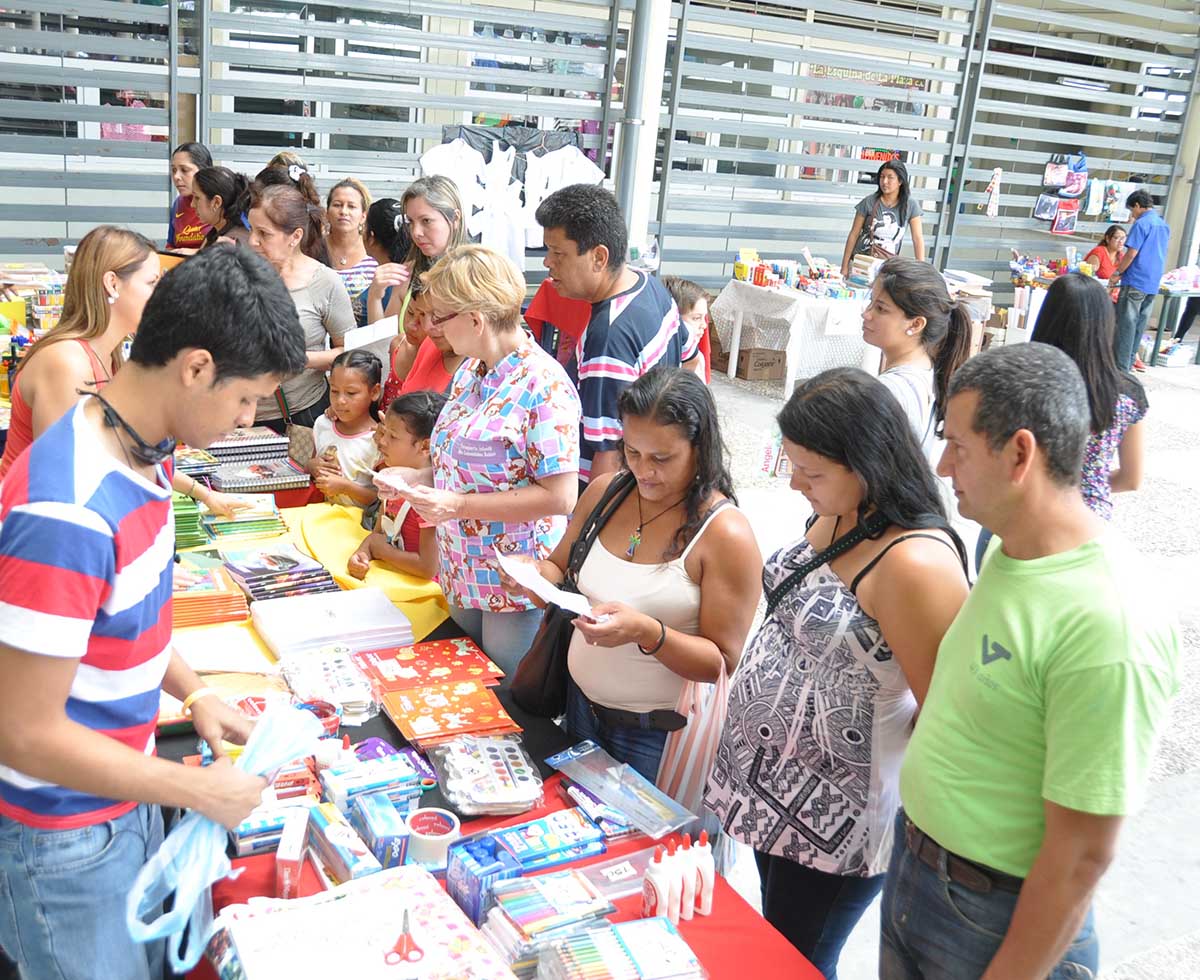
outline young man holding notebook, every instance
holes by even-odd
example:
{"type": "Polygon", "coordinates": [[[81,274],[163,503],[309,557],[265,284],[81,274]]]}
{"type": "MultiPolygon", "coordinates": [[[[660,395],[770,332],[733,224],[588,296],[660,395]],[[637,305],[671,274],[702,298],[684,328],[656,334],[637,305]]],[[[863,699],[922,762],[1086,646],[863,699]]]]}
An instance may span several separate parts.
{"type": "Polygon", "coordinates": [[[210,694],[171,647],[171,596],[174,547],[170,480],[175,439],[203,448],[230,428],[253,421],[256,402],[305,365],[304,339],[286,289],[269,265],[247,250],[216,246],[166,274],[146,306],[129,361],[102,394],[85,397],[20,456],[0,487],[0,882],[0,943],[26,976],[155,978],[162,976],[163,944],[134,945],[125,927],[125,898],[138,871],[163,840],[160,804],[197,810],[225,826],[234,827],[259,802],[265,782],[222,761],[202,770],[156,759],[154,734],[161,689],[182,700],[200,735],[219,753],[222,738],[244,742],[250,723],[210,694]]]}

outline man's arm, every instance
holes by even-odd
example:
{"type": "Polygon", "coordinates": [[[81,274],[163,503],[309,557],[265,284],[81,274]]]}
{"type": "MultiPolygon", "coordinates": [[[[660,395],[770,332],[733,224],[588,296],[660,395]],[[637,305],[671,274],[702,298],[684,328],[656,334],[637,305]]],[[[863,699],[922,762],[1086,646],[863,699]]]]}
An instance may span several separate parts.
{"type": "Polygon", "coordinates": [[[30,777],[100,797],[193,809],[232,829],[260,802],[266,780],[235,769],[226,760],[204,768],[187,767],[145,754],[71,720],[65,711],[80,660],[31,654],[0,643],[0,762],[30,777]]]}
{"type": "Polygon", "coordinates": [[[1137,256],[1138,252],[1137,248],[1129,248],[1127,247],[1117,265],[1112,278],[1120,276],[1123,272],[1127,270],[1137,256]]]}
{"type": "Polygon", "coordinates": [[[1038,855],[1024,883],[1005,938],[984,974],[982,980],[1024,980],[1047,976],[1060,959],[1083,924],[1096,886],[1113,859],[1123,817],[1087,814],[1044,801],[1045,833],[1038,855]]]}

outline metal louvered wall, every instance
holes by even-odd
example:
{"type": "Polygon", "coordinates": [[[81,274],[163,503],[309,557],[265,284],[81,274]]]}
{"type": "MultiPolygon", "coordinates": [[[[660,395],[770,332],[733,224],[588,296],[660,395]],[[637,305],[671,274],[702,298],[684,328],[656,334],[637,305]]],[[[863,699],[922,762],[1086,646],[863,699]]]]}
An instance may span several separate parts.
{"type": "Polygon", "coordinates": [[[955,164],[965,176],[939,263],[1005,281],[1010,248],[1060,258],[1066,244],[1090,251],[1111,222],[1100,215],[1081,214],[1074,237],[1049,235],[1047,222],[1031,217],[1050,153],[1085,153],[1091,177],[1117,181],[1140,180],[1152,190],[1163,209],[1184,174],[1178,158],[1184,119],[1197,83],[1197,55],[1200,50],[1200,8],[1190,0],[1153,0],[1119,5],[1098,16],[1095,4],[1081,0],[990,2],[981,26],[982,68],[967,95],[975,111],[964,137],[965,159],[955,164]],[[992,220],[983,213],[984,190],[995,166],[1003,169],[1000,216],[992,220]]]}
{"type": "Polygon", "coordinates": [[[768,256],[796,256],[802,245],[838,264],[858,200],[874,190],[873,177],[883,157],[898,153],[909,171],[913,197],[922,205],[926,255],[940,242],[951,150],[959,126],[967,47],[976,14],[974,0],[904,0],[885,4],[847,0],[782,0],[766,8],[685,0],[677,8],[677,26],[664,98],[669,107],[658,213],[666,269],[715,287],[730,277],[735,249],[749,246],[768,256]]]}

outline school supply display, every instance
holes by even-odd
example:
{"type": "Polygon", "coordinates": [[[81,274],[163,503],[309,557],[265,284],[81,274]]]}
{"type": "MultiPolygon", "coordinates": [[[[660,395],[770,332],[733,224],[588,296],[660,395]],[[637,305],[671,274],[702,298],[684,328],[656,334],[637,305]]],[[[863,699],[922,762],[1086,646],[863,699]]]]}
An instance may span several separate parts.
{"type": "Polygon", "coordinates": [[[281,664],[281,672],[295,695],[302,701],[327,701],[340,710],[342,725],[357,726],[375,716],[378,711],[371,682],[351,659],[351,650],[345,646],[336,644],[324,647],[314,652],[285,657],[281,664]]]}
{"type": "Polygon", "coordinates": [[[539,804],[543,797],[542,781],[535,765],[524,750],[517,736],[483,736],[465,735],[429,749],[429,759],[436,768],[442,792],[448,803],[462,815],[522,813],[539,804]]]}
{"type": "Polygon", "coordinates": [[[619,763],[592,741],[585,741],[548,758],[546,762],[595,795],[606,805],[623,814],[631,824],[652,838],[659,839],[684,828],[698,820],[695,815],[662,792],[630,765],[619,763]]]}
{"type": "Polygon", "coordinates": [[[244,621],[250,615],[245,596],[223,568],[202,568],[181,559],[180,567],[189,577],[187,584],[176,586],[172,594],[173,627],[177,629],[185,627],[244,621]]]}
{"type": "Polygon", "coordinates": [[[262,600],[251,603],[251,617],[260,637],[281,660],[294,653],[312,653],[332,644],[339,644],[354,650],[370,650],[411,644],[413,640],[411,623],[380,588],[366,587],[352,590],[262,600]]]}
{"type": "Polygon", "coordinates": [[[320,802],[317,798],[307,795],[266,801],[251,812],[244,821],[229,832],[238,857],[277,850],[289,820],[299,813],[303,818],[303,824],[307,826],[309,809],[320,802]]]}
{"type": "Polygon", "coordinates": [[[578,806],[603,832],[607,841],[623,839],[639,832],[628,820],[625,814],[605,804],[592,792],[564,777],[559,782],[559,791],[569,805],[578,806]]]}
{"type": "Polygon", "coordinates": [[[496,882],[492,890],[492,905],[480,931],[505,957],[518,977],[531,978],[536,975],[538,955],[541,949],[582,929],[603,923],[606,916],[615,912],[616,908],[580,871],[568,870],[535,877],[496,882]]]}
{"type": "Polygon", "coordinates": [[[407,810],[408,801],[419,798],[423,790],[420,776],[407,757],[399,753],[364,761],[351,754],[351,758],[321,771],[318,775],[326,796],[343,814],[350,815],[354,805],[361,797],[382,793],[394,805],[407,810]]]}
{"type": "Polygon", "coordinates": [[[349,819],[351,824],[384,869],[404,865],[408,850],[409,829],[404,817],[386,793],[378,792],[364,794],[356,798],[350,810],[349,819]]]}
{"type": "Polygon", "coordinates": [[[320,862],[325,872],[335,884],[340,884],[381,871],[382,867],[365,842],[358,835],[338,807],[332,803],[322,803],[309,807],[308,844],[314,855],[320,862]]]}
{"type": "Polygon", "coordinates": [[[258,640],[254,632],[241,624],[223,624],[198,631],[178,631],[171,637],[175,650],[190,667],[199,673],[278,673],[278,664],[258,640]]]}
{"type": "Polygon", "coordinates": [[[209,945],[209,957],[222,980],[274,980],[281,977],[352,977],[359,980],[515,980],[503,959],[465,918],[430,873],[418,867],[407,866],[387,869],[323,893],[289,901],[266,899],[225,909],[217,923],[221,929],[209,945]]]}
{"type": "Polygon", "coordinates": [[[470,638],[429,641],[401,647],[364,651],[351,655],[354,661],[383,693],[442,683],[477,680],[489,687],[498,685],[504,673],[470,638]]]}
{"type": "MultiPolygon", "coordinates": [[[[208,673],[203,676],[203,684],[214,691],[225,703],[239,711],[252,717],[262,716],[270,707],[278,705],[287,706],[294,701],[292,693],[282,678],[275,674],[260,673],[229,672],[225,673],[208,673]]],[[[191,725],[191,720],[182,711],[182,702],[162,690],[160,697],[158,728],[160,732],[191,725]]]]}
{"type": "Polygon", "coordinates": [[[276,850],[275,864],[276,874],[276,897],[283,899],[298,897],[300,880],[306,851],[306,844],[310,809],[306,806],[295,806],[287,815],[276,850]]]}
{"type": "Polygon", "coordinates": [[[328,570],[315,559],[303,553],[289,542],[274,542],[270,544],[247,548],[223,548],[221,554],[226,568],[250,599],[256,600],[322,592],[338,591],[339,587],[328,570]]]}
{"type": "Polygon", "coordinates": [[[211,476],[213,487],[221,491],[247,491],[270,492],[308,487],[311,483],[311,476],[288,458],[247,460],[222,464],[211,476]]]}
{"type": "Polygon", "coordinates": [[[423,750],[433,745],[464,734],[501,734],[521,731],[491,690],[478,681],[461,681],[383,694],[382,707],[407,740],[423,750]]]}
{"type": "Polygon", "coordinates": [[[286,437],[265,426],[256,426],[232,430],[207,447],[207,452],[223,464],[242,460],[284,458],[287,454],[288,441],[286,437]]]}
{"type": "Polygon", "coordinates": [[[701,980],[709,975],[676,928],[666,918],[656,917],[637,920],[581,932],[547,946],[540,955],[537,977],[547,980],[592,980],[597,977],[612,980],[701,980]]]}
{"type": "Polygon", "coordinates": [[[434,873],[444,873],[447,864],[449,847],[461,837],[461,822],[452,812],[439,808],[430,807],[418,809],[410,813],[406,819],[410,836],[409,862],[420,865],[434,873]]]}
{"type": "Polygon", "coordinates": [[[287,527],[272,496],[268,494],[232,494],[233,500],[245,505],[227,518],[214,513],[204,504],[200,504],[201,523],[210,538],[219,542],[225,542],[258,538],[274,537],[287,533],[287,527]]]}
{"type": "Polygon", "coordinates": [[[194,499],[175,491],[172,495],[172,508],[174,520],[177,550],[196,547],[208,543],[208,537],[202,526],[199,508],[194,499]]]}

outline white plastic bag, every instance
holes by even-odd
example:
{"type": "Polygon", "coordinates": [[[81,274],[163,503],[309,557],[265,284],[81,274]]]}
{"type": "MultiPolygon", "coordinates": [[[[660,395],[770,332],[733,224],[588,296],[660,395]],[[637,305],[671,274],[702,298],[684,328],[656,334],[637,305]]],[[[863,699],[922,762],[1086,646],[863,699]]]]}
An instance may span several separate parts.
{"type": "Polygon", "coordinates": [[[728,681],[726,671],[722,670],[716,682],[712,684],[690,681],[685,682],[675,709],[688,719],[686,727],[670,733],[667,737],[656,782],[658,788],[694,813],[702,813],[705,784],[713,764],[727,713],[728,681]]]}
{"type": "MultiPolygon", "coordinates": [[[[176,973],[187,973],[197,965],[212,932],[211,885],[231,874],[231,864],[226,854],[226,829],[195,811],[184,817],[140,871],[127,898],[126,919],[130,936],[140,944],[166,937],[168,962],[176,973]],[[163,903],[171,894],[175,895],[171,912],[161,913],[163,903]],[[144,916],[161,912],[148,923],[144,916]]],[[[278,706],[267,711],[256,725],[235,766],[256,775],[270,775],[291,761],[313,754],[324,729],[314,713],[289,706],[278,706]]]]}

